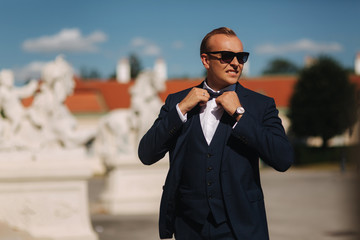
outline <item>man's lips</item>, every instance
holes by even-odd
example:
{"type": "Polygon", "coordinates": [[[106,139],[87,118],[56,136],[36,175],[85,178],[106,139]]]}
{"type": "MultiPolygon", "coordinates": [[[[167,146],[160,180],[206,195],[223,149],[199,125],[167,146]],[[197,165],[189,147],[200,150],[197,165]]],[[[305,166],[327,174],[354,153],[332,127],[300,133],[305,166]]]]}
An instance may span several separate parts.
{"type": "Polygon", "coordinates": [[[230,74],[234,74],[235,75],[239,73],[239,71],[235,70],[227,70],[226,72],[230,74]]]}

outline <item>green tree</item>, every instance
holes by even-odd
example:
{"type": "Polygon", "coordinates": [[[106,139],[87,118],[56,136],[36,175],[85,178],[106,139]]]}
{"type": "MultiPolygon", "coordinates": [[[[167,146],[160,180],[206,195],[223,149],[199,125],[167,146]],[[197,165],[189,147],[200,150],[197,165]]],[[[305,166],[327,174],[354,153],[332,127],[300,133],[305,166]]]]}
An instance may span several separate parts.
{"type": "Polygon", "coordinates": [[[281,58],[276,58],[269,62],[269,63],[266,68],[263,72],[263,74],[294,74],[298,72],[299,70],[297,66],[289,60],[281,58]]]}
{"type": "Polygon", "coordinates": [[[350,82],[346,71],[334,60],[326,56],[322,56],[311,66],[303,69],[300,74],[299,78],[290,101],[290,109],[288,115],[291,121],[291,131],[294,135],[299,137],[320,136],[323,140],[323,147],[328,146],[328,140],[334,136],[342,133],[353,126],[357,119],[356,86],[350,82]]]}
{"type": "Polygon", "coordinates": [[[130,71],[130,76],[132,79],[136,78],[141,71],[142,70],[142,66],[140,61],[136,54],[132,53],[129,57],[130,71]]]}
{"type": "Polygon", "coordinates": [[[88,69],[90,68],[84,67],[83,66],[80,70],[80,75],[82,79],[97,79],[101,77],[99,72],[94,68],[88,69]]]}
{"type": "Polygon", "coordinates": [[[110,74],[108,78],[112,80],[112,79],[116,79],[116,71],[114,71],[114,72],[110,74]]]}

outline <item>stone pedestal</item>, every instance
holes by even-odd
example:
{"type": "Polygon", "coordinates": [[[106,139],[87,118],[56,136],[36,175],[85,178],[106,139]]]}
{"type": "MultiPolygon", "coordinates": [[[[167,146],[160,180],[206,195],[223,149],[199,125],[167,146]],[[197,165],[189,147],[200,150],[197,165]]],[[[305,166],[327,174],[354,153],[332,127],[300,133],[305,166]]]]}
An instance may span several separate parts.
{"type": "Polygon", "coordinates": [[[162,192],[162,187],[165,181],[168,168],[168,159],[163,159],[159,162],[151,166],[144,166],[136,156],[125,156],[119,159],[113,170],[111,170],[106,181],[105,189],[101,196],[102,205],[108,213],[116,215],[156,214],[159,212],[160,201],[162,192]]]}
{"type": "Polygon", "coordinates": [[[23,152],[0,152],[0,221],[9,226],[13,229],[26,232],[34,238],[39,239],[64,240],[97,240],[97,236],[93,231],[90,222],[88,205],[87,184],[87,180],[92,174],[90,165],[84,156],[84,152],[80,149],[71,151],[63,150],[43,151],[39,153],[23,152]]]}

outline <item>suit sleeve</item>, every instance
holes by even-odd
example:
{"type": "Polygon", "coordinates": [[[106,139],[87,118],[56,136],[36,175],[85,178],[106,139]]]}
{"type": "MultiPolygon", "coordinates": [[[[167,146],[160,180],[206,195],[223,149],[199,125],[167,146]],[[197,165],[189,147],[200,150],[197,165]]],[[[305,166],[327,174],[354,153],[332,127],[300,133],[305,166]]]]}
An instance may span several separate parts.
{"type": "Polygon", "coordinates": [[[178,114],[176,107],[177,102],[172,101],[172,95],[169,95],[161,109],[157,119],[155,121],[151,128],[148,131],[142,138],[139,144],[138,151],[138,155],[142,163],[146,165],[150,165],[158,161],[165,156],[166,153],[170,150],[173,145],[177,135],[183,124],[183,123],[178,114]]]}
{"type": "Polygon", "coordinates": [[[259,155],[262,160],[275,169],[279,171],[285,171],[290,167],[294,160],[293,151],[292,147],[286,135],[280,119],[273,99],[266,102],[266,106],[264,109],[264,113],[259,121],[257,117],[247,110],[233,130],[233,135],[242,141],[242,143],[255,150],[259,155]]]}

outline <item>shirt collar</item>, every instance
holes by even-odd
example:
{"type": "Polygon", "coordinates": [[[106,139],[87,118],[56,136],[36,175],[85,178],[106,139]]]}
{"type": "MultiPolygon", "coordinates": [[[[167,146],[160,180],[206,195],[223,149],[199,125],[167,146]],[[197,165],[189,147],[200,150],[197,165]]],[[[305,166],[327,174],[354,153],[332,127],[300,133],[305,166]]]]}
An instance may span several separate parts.
{"type": "Polygon", "coordinates": [[[205,79],[203,86],[204,89],[207,89],[213,92],[220,93],[222,93],[228,91],[235,91],[236,87],[236,84],[233,84],[226,87],[218,91],[214,91],[213,89],[209,87],[205,79]]]}

